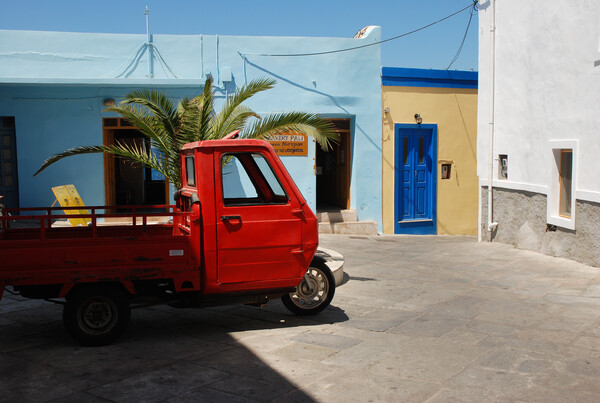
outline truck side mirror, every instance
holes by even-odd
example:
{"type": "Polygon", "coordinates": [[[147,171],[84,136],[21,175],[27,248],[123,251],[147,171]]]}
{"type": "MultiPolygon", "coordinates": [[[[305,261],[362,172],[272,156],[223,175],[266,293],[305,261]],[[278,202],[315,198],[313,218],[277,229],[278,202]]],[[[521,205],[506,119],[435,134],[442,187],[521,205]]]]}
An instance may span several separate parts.
{"type": "Polygon", "coordinates": [[[197,204],[201,205],[200,200],[197,194],[198,193],[192,193],[190,196],[191,205],[192,204],[197,204]]]}

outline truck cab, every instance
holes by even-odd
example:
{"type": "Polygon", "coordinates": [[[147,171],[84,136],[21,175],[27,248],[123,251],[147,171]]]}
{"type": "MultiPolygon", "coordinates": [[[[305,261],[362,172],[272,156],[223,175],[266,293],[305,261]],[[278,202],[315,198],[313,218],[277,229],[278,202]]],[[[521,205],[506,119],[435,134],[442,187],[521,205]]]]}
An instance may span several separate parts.
{"type": "Polygon", "coordinates": [[[317,219],[271,146],[266,142],[259,140],[218,140],[187,144],[182,150],[182,188],[178,193],[177,207],[183,211],[192,211],[192,219],[187,224],[200,227],[194,231],[177,222],[179,231],[187,231],[203,238],[192,241],[203,244],[203,256],[194,256],[203,259],[206,268],[201,290],[206,294],[217,294],[244,290],[295,287],[303,276],[318,246],[318,234],[317,219]]]}

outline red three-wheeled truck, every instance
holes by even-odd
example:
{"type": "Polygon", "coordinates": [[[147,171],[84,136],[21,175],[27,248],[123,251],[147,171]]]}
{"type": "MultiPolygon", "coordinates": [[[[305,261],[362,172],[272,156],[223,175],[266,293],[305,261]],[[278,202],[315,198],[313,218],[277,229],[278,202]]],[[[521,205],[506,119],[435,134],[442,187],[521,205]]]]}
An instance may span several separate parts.
{"type": "Polygon", "coordinates": [[[5,290],[30,298],[43,299],[64,304],[63,320],[68,333],[82,345],[105,345],[113,342],[123,333],[129,321],[131,308],[139,305],[165,303],[178,307],[199,307],[237,303],[262,305],[275,298],[281,298],[286,307],[296,314],[316,314],[330,305],[335,289],[334,277],[323,261],[315,253],[318,243],[317,219],[270,144],[261,140],[228,138],[187,144],[181,149],[182,187],[175,195],[176,205],[163,206],[161,211],[153,212],[130,206],[125,209],[113,206],[87,207],[90,214],[61,215],[63,208],[42,208],[4,209],[0,217],[0,298],[5,290]],[[66,218],[85,218],[89,226],[69,227],[55,225],[66,218]],[[152,222],[162,218],[162,223],[152,222]]]}

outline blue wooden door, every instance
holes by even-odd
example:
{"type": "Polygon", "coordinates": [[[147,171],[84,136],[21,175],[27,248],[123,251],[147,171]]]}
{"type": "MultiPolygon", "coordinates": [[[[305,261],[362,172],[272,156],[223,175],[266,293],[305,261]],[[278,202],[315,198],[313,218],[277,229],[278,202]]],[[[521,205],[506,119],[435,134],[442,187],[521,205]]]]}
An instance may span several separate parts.
{"type": "Polygon", "coordinates": [[[436,148],[435,141],[435,128],[425,127],[417,125],[396,125],[396,139],[395,162],[396,172],[395,201],[396,205],[395,220],[395,233],[422,234],[436,234],[435,221],[435,162],[436,158],[435,153],[436,148]]]}
{"type": "Polygon", "coordinates": [[[18,180],[17,165],[16,142],[14,119],[13,117],[0,117],[0,195],[4,196],[4,204],[6,208],[19,208],[19,203],[18,180]]]}

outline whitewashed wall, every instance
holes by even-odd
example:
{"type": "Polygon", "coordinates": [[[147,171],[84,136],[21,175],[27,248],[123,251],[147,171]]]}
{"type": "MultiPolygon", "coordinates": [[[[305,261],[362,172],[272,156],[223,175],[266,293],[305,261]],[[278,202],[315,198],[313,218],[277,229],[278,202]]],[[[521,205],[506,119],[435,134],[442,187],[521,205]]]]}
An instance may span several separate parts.
{"type": "MultiPolygon", "coordinates": [[[[554,162],[550,146],[552,140],[576,140],[575,183],[576,199],[600,203],[600,2],[596,0],[549,0],[542,2],[525,2],[518,0],[500,0],[495,4],[496,24],[495,134],[494,155],[496,159],[499,154],[508,154],[508,180],[494,180],[494,186],[510,189],[530,191],[548,195],[552,188],[554,162]]],[[[479,5],[479,43],[478,173],[481,185],[486,187],[488,180],[489,87],[490,45],[490,0],[479,5]]],[[[494,178],[498,177],[497,164],[494,160],[494,178]]]]}

